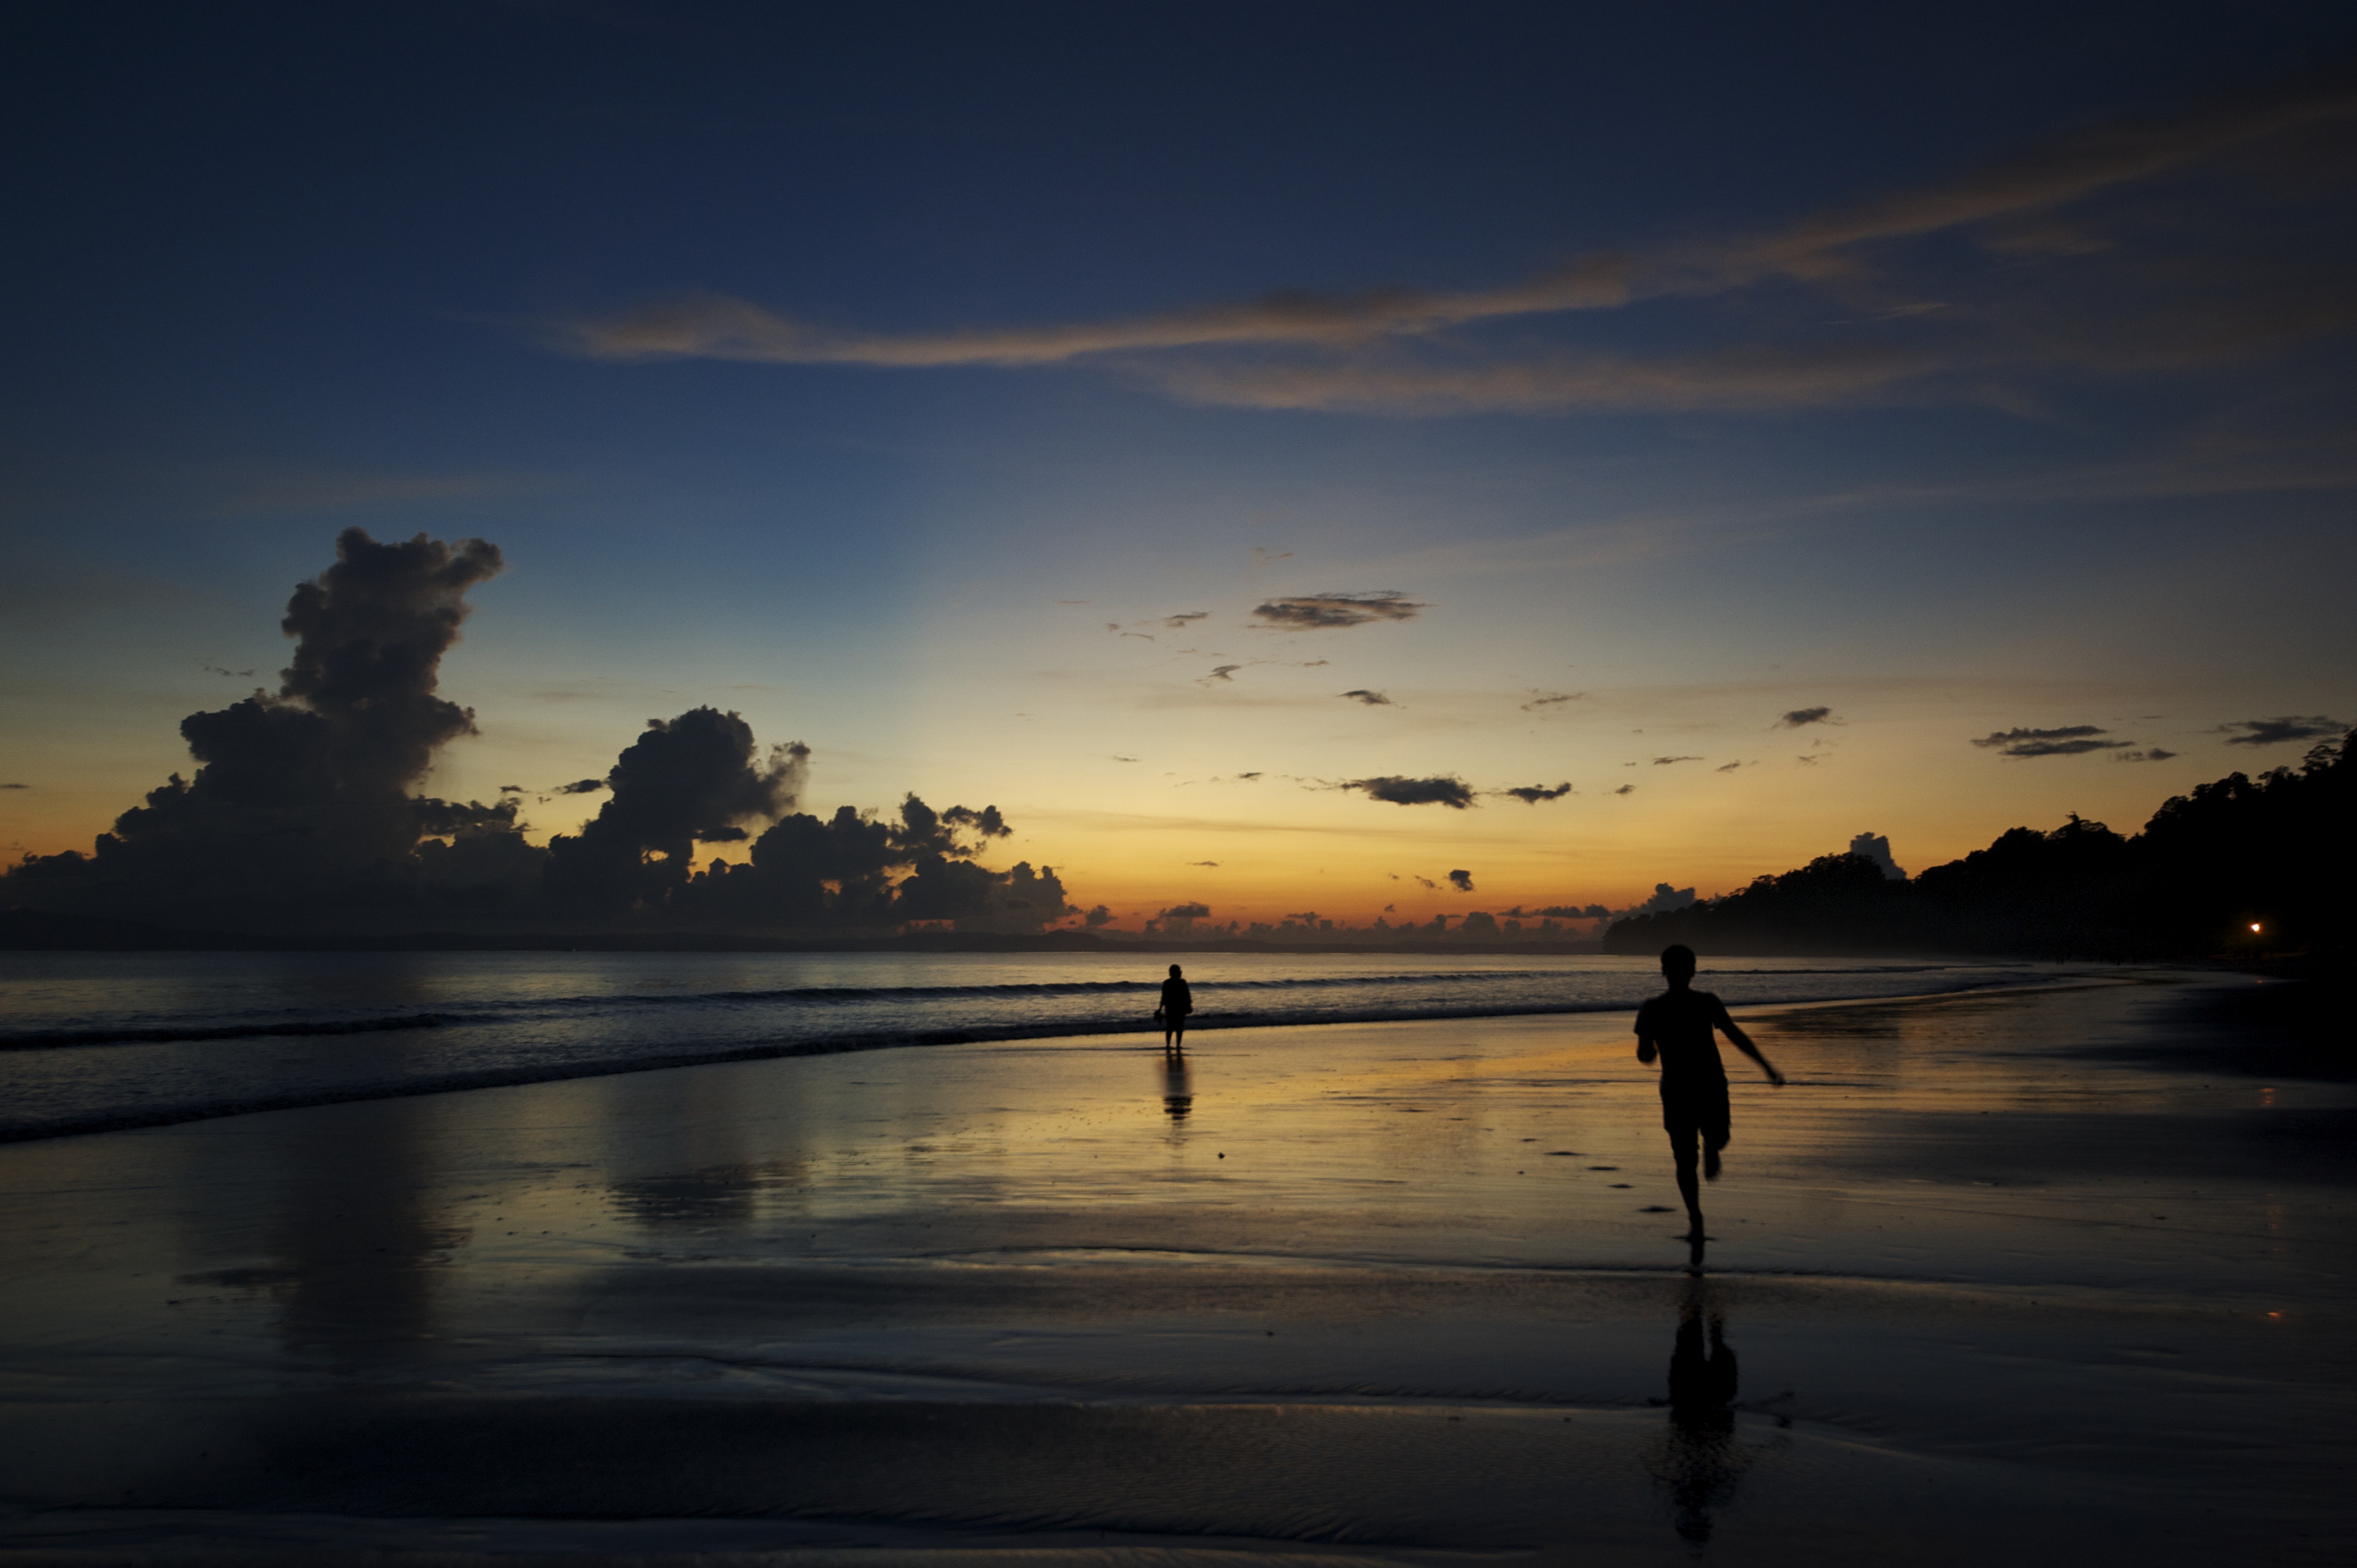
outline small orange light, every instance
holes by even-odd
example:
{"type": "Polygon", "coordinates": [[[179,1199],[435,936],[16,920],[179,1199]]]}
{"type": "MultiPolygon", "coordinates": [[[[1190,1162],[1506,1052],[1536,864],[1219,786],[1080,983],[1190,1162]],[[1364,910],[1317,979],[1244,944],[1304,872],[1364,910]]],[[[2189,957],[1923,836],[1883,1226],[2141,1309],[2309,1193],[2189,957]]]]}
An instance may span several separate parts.
{"type": "Polygon", "coordinates": [[[2261,923],[2254,922],[2249,927],[2250,930],[2255,933],[2258,933],[2261,929],[2261,923]]]}

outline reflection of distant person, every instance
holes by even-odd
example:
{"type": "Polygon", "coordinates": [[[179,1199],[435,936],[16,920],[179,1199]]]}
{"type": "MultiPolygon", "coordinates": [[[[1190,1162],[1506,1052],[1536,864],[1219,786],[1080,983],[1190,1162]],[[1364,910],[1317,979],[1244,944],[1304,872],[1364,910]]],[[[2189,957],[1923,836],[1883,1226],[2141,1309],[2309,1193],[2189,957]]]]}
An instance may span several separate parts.
{"type": "Polygon", "coordinates": [[[1690,948],[1675,944],[1663,950],[1660,962],[1670,990],[1642,1004],[1636,1020],[1639,1060],[1650,1064],[1659,1056],[1663,1124],[1673,1146],[1678,1187],[1690,1218],[1689,1240],[1702,1239],[1705,1223],[1698,1198],[1696,1144],[1700,1142],[1702,1176],[1715,1181],[1720,1173],[1720,1153],[1730,1137],[1727,1083],[1714,1034],[1724,1031],[1741,1051],[1759,1063],[1772,1084],[1782,1086],[1784,1079],[1734,1021],[1717,995],[1691,989],[1697,960],[1690,948]]]}
{"type": "Polygon", "coordinates": [[[1184,1057],[1174,1052],[1166,1055],[1164,1108],[1174,1123],[1183,1122],[1191,1111],[1192,1096],[1188,1066],[1184,1057]]]}
{"type": "Polygon", "coordinates": [[[1183,1037],[1187,1019],[1192,1009],[1191,990],[1182,976],[1181,966],[1175,963],[1169,966],[1168,977],[1161,985],[1161,1000],[1155,1015],[1164,1023],[1166,1052],[1183,1049],[1183,1037]]]}

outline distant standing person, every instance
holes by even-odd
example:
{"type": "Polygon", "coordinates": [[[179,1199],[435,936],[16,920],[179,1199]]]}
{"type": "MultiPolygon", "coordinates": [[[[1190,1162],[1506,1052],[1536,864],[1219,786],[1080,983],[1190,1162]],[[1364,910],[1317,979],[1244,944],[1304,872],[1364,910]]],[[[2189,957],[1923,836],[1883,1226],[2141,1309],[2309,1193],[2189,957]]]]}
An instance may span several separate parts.
{"type": "Polygon", "coordinates": [[[1651,1064],[1658,1054],[1661,1063],[1660,1090],[1663,1124],[1673,1147],[1677,1185],[1690,1218],[1689,1240],[1701,1240],[1705,1230],[1696,1174],[1698,1141],[1702,1177],[1715,1181],[1721,1170],[1720,1154],[1730,1137],[1728,1088],[1714,1032],[1725,1032],[1741,1051],[1760,1064],[1770,1082],[1780,1087],[1786,1081],[1732,1018],[1718,996],[1690,988],[1697,966],[1695,952],[1682,944],[1664,949],[1659,961],[1670,989],[1641,1005],[1636,1022],[1638,1060],[1651,1064]]]}
{"type": "Polygon", "coordinates": [[[1155,1015],[1164,1022],[1166,1052],[1183,1050],[1183,1037],[1188,1017],[1192,1009],[1190,988],[1182,976],[1181,966],[1175,963],[1169,966],[1168,977],[1161,985],[1161,1000],[1155,1015]]]}

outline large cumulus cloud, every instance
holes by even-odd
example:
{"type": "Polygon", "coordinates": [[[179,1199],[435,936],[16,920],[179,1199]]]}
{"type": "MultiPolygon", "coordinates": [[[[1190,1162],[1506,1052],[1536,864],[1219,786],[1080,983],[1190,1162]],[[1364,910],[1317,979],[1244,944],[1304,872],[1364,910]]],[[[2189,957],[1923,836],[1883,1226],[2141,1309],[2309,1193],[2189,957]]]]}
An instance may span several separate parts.
{"type": "Polygon", "coordinates": [[[688,927],[877,933],[918,924],[967,930],[1034,931],[1074,911],[1052,866],[986,869],[977,858],[1015,832],[996,807],[933,809],[909,793],[891,821],[845,806],[827,819],[796,813],[812,755],[800,741],[764,747],[741,715],[704,706],[648,724],[603,778],[557,787],[559,796],[609,792],[593,819],[540,848],[526,838],[519,788],[504,787],[492,806],[414,795],[444,744],[474,732],[474,714],[438,695],[439,660],[457,641],[468,589],[501,571],[500,551],[481,540],[379,542],[355,528],[339,537],[335,564],[294,592],[282,628],[297,644],[279,690],[188,717],[180,727],[197,767],[152,791],[84,854],[26,858],[0,884],[5,902],[264,931],[409,922],[551,929],[688,927]],[[697,844],[749,843],[746,863],[695,865],[697,844]]]}
{"type": "Polygon", "coordinates": [[[445,743],[473,732],[473,713],[437,695],[439,660],[458,639],[468,590],[503,569],[500,551],[481,540],[378,542],[356,527],[338,537],[335,564],[294,592],[281,627],[297,644],[276,693],[260,690],[226,708],[190,714],[179,727],[197,768],[188,779],[178,774],[121,816],[87,857],[72,854],[27,862],[11,872],[11,893],[47,901],[129,907],[143,913],[200,906],[269,912],[330,899],[347,904],[386,899],[426,832],[473,837],[514,833],[514,809],[420,800],[411,794],[445,743]]]}

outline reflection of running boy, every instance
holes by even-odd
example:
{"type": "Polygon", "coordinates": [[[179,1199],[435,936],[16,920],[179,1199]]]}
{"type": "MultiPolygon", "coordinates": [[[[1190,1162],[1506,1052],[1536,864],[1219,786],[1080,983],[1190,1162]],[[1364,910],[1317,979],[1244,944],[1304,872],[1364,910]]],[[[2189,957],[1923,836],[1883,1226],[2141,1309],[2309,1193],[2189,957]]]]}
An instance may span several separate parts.
{"type": "Polygon", "coordinates": [[[1673,1146],[1678,1187],[1691,1219],[1690,1240],[1702,1237],[1704,1227],[1696,1173],[1696,1141],[1701,1140],[1703,1176],[1715,1180],[1720,1172],[1720,1154],[1730,1135],[1727,1083],[1713,1031],[1724,1031],[1738,1048],[1760,1064],[1771,1083],[1781,1087],[1785,1079],[1734,1022],[1718,996],[1690,989],[1697,961],[1691,949],[1676,944],[1663,950],[1660,962],[1670,990],[1642,1004],[1636,1019],[1639,1060],[1651,1064],[1659,1054],[1663,1124],[1673,1146]]]}

